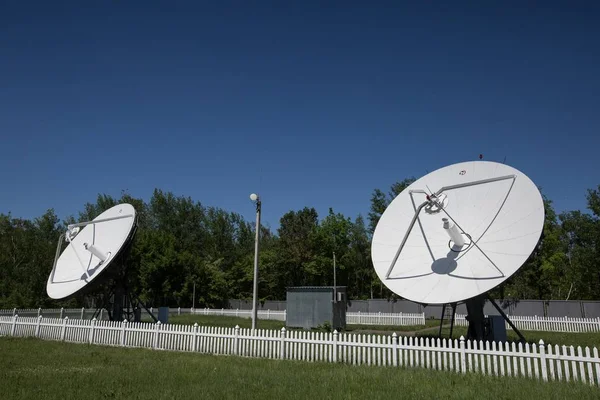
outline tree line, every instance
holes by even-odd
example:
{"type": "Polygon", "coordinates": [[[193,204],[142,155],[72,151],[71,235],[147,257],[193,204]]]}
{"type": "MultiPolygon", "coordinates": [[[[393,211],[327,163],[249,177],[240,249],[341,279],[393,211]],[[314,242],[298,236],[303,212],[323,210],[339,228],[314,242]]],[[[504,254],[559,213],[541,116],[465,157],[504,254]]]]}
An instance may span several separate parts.
{"type": "MultiPolygon", "coordinates": [[[[91,220],[105,210],[121,202],[132,203],[138,214],[138,229],[126,264],[133,275],[134,289],[149,306],[191,306],[194,287],[196,307],[226,307],[228,299],[251,299],[252,295],[255,226],[240,215],[217,207],[208,207],[187,197],[156,189],[148,202],[124,192],[119,198],[100,193],[95,203],[86,203],[78,215],[60,220],[52,209],[32,220],[16,218],[8,214],[0,214],[0,308],[52,307],[56,306],[77,307],[89,304],[89,297],[77,295],[66,301],[53,301],[46,295],[46,282],[52,267],[58,239],[69,223],[91,220]]],[[[285,212],[275,233],[261,225],[259,292],[260,301],[285,299],[286,286],[333,285],[333,252],[336,256],[337,284],[347,286],[349,299],[398,298],[383,285],[374,272],[370,257],[370,241],[377,222],[387,206],[415,178],[409,178],[392,184],[388,191],[374,190],[366,220],[360,215],[350,218],[330,208],[328,214],[320,218],[316,210],[310,207],[285,212]]],[[[600,300],[599,242],[600,238],[600,187],[586,191],[588,212],[572,211],[556,214],[550,200],[544,197],[546,215],[543,234],[536,248],[520,271],[492,292],[498,298],[600,300]]]]}

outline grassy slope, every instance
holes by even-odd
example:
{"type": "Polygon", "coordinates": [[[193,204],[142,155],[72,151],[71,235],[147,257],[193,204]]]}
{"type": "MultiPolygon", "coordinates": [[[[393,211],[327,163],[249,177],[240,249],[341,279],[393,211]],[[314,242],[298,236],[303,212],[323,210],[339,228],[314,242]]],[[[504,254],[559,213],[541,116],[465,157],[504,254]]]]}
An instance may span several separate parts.
{"type": "MultiPolygon", "coordinates": [[[[238,325],[242,328],[251,328],[251,319],[247,318],[224,316],[211,316],[195,315],[185,314],[187,315],[173,316],[169,316],[169,322],[176,324],[191,324],[198,323],[198,325],[234,327],[238,325]]],[[[398,332],[405,331],[416,331],[424,328],[424,326],[394,326],[372,325],[347,325],[346,331],[377,330],[380,331],[394,331],[398,332]]],[[[259,329],[280,329],[286,325],[283,321],[265,320],[258,320],[259,329]]],[[[427,320],[427,327],[438,326],[439,322],[427,320]]]]}
{"type": "Polygon", "coordinates": [[[600,389],[583,384],[547,383],[517,378],[493,378],[475,374],[459,375],[440,371],[326,364],[211,356],[196,354],[156,351],[141,349],[113,348],[25,339],[0,338],[0,396],[3,400],[14,399],[87,399],[110,398],[145,399],[215,399],[232,398],[255,399],[303,399],[307,398],[372,399],[406,398],[413,399],[481,399],[483,395],[496,399],[526,398],[531,399],[596,399],[600,397],[600,389]]]}

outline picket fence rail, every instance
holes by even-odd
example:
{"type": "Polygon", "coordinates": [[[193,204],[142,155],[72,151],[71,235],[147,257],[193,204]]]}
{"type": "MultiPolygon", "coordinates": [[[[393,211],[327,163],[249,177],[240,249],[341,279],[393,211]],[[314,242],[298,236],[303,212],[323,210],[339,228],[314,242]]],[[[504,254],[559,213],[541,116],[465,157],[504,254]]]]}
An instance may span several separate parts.
{"type": "MultiPolygon", "coordinates": [[[[600,317],[596,318],[582,318],[560,317],[517,316],[509,316],[509,318],[519,330],[532,331],[570,332],[574,333],[589,332],[600,332],[600,317]]],[[[458,326],[468,326],[468,322],[465,315],[459,314],[455,314],[455,324],[458,326]]],[[[506,329],[513,329],[506,321],[506,329]]]]}
{"type": "Polygon", "coordinates": [[[0,316],[0,336],[25,337],[31,336],[43,339],[102,345],[196,352],[210,354],[307,361],[338,362],[361,365],[412,367],[499,376],[515,376],[554,381],[575,381],[600,386],[600,360],[598,349],[553,345],[547,346],[540,340],[539,344],[524,344],[468,341],[463,338],[452,340],[408,337],[372,335],[362,335],[333,332],[271,330],[216,327],[144,323],[133,323],[113,321],[81,320],[65,318],[23,317],[15,316],[0,316]]]}

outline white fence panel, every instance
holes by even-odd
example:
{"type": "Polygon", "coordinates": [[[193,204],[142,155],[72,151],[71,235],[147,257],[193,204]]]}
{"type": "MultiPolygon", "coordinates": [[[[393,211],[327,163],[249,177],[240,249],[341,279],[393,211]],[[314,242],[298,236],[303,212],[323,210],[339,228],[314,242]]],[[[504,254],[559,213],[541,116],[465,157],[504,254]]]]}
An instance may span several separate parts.
{"type": "MultiPolygon", "coordinates": [[[[543,317],[534,316],[508,316],[518,329],[532,331],[579,332],[600,332],[600,317],[596,318],[543,317]]],[[[403,326],[424,326],[426,322],[425,313],[364,313],[358,312],[354,313],[348,312],[346,316],[347,324],[403,326]]],[[[0,316],[38,317],[63,319],[67,316],[71,319],[91,320],[95,316],[99,321],[108,317],[108,313],[104,310],[77,308],[79,309],[39,309],[8,309],[0,310],[0,316]]],[[[175,308],[170,310],[171,314],[179,315],[184,314],[232,316],[246,318],[251,318],[252,310],[175,308]]],[[[266,310],[260,310],[256,313],[259,319],[286,321],[286,311],[266,310]]],[[[458,326],[468,326],[465,315],[456,314],[454,323],[458,326]]],[[[506,329],[512,329],[507,322],[506,329]]],[[[108,326],[98,323],[99,327],[108,326]]]]}
{"type": "MultiPolygon", "coordinates": [[[[532,331],[570,332],[600,332],[600,317],[596,318],[580,318],[558,317],[519,316],[508,316],[511,321],[519,330],[532,331]]],[[[468,322],[465,315],[455,314],[455,325],[460,326],[467,326],[468,322]]],[[[508,323],[506,323],[506,329],[512,329],[508,323]]]]}
{"type": "MultiPolygon", "coordinates": [[[[377,325],[415,326],[425,326],[425,313],[363,313],[359,312],[353,313],[346,313],[346,324],[377,325]]],[[[235,317],[248,318],[252,318],[252,310],[226,309],[206,309],[190,309],[191,313],[198,315],[230,316],[235,317]]],[[[258,310],[256,316],[260,319],[286,321],[286,311],[262,310],[258,310]]]]}
{"type": "Polygon", "coordinates": [[[363,313],[359,312],[353,313],[348,312],[346,315],[346,320],[347,324],[377,325],[418,326],[425,325],[425,313],[363,313]]]}
{"type": "Polygon", "coordinates": [[[0,316],[0,335],[21,337],[34,336],[46,339],[82,343],[90,343],[117,346],[142,347],[178,351],[191,351],[212,354],[309,361],[322,361],[387,366],[414,367],[498,376],[519,376],[542,380],[577,381],[600,386],[600,359],[597,348],[547,346],[541,341],[537,344],[475,342],[458,340],[390,336],[316,332],[311,331],[257,330],[235,328],[139,323],[35,317],[0,316]]]}
{"type": "MultiPolygon", "coordinates": [[[[202,309],[190,309],[191,314],[202,315],[227,316],[245,318],[252,318],[252,310],[226,309],[211,309],[206,308],[202,309]]],[[[258,310],[257,315],[258,319],[271,320],[286,321],[286,311],[266,310],[258,310]]]]}

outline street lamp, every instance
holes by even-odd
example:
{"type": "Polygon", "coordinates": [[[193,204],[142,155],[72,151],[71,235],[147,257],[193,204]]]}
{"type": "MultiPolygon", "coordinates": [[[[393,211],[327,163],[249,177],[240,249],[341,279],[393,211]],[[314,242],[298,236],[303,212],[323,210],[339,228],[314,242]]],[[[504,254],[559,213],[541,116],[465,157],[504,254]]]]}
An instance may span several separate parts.
{"type": "Polygon", "coordinates": [[[335,233],[334,231],[333,238],[334,245],[333,252],[333,294],[334,298],[333,302],[337,304],[337,292],[336,271],[336,255],[335,251],[336,247],[336,240],[335,233]]]}
{"type": "Polygon", "coordinates": [[[253,293],[252,323],[252,330],[256,329],[257,314],[258,304],[258,268],[259,250],[260,228],[261,201],[259,196],[253,192],[250,196],[251,201],[256,202],[256,222],[255,245],[254,270],[253,293]]]}

